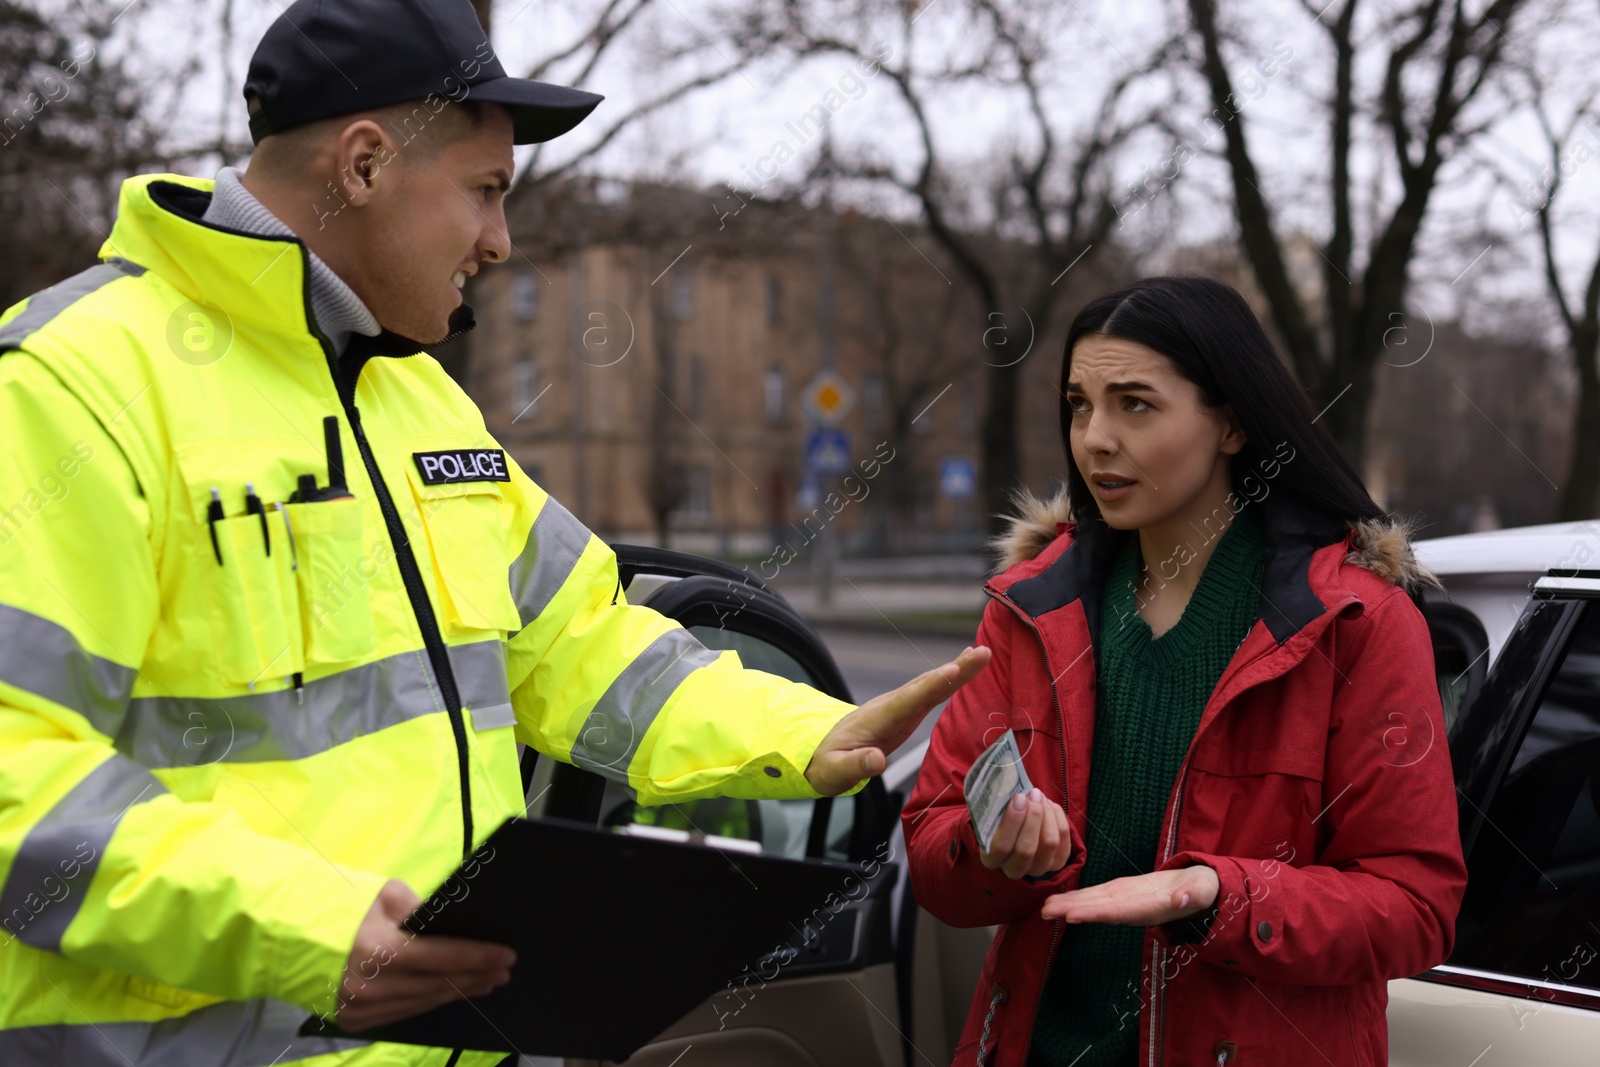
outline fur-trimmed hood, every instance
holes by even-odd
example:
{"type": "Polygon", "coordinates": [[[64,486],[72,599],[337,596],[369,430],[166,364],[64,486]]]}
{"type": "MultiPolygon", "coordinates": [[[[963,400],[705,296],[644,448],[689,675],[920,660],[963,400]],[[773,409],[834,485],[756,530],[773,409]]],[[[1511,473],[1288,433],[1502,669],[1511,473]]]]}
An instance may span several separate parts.
{"type": "MultiPolygon", "coordinates": [[[[1403,519],[1387,517],[1348,524],[1355,532],[1354,546],[1344,562],[1361,567],[1414,595],[1428,589],[1442,588],[1438,578],[1417,560],[1411,542],[1414,525],[1403,519]]],[[[1015,514],[1009,517],[1006,530],[991,540],[990,547],[998,562],[997,571],[1003,571],[1019,563],[1035,558],[1061,534],[1061,526],[1071,521],[1067,490],[1063,488],[1053,497],[1045,500],[1024,489],[1015,496],[1015,514]]]]}

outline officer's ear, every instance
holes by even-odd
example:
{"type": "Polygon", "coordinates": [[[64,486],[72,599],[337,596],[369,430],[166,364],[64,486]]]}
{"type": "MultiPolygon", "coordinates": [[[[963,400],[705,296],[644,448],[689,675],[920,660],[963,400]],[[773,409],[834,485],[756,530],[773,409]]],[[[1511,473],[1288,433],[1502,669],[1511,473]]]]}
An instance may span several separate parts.
{"type": "Polygon", "coordinates": [[[358,207],[369,203],[382,189],[393,182],[393,175],[385,173],[398,155],[381,125],[369,118],[362,118],[347,125],[339,133],[336,145],[336,184],[345,203],[358,207]]]}

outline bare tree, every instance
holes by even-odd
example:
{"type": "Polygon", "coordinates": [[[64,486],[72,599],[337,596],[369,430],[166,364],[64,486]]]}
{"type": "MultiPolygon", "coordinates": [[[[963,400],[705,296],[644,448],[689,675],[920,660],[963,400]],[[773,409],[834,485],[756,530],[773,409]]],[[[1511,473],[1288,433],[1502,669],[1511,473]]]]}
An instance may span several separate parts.
{"type": "MultiPolygon", "coordinates": [[[[527,166],[519,172],[518,182],[542,183],[568,176],[596,159],[642,120],[682,103],[703,90],[716,87],[744,71],[751,60],[747,57],[703,62],[703,39],[697,36],[686,42],[652,37],[648,15],[659,6],[652,0],[604,0],[599,11],[572,40],[550,51],[528,68],[524,77],[542,79],[559,76],[564,85],[592,89],[595,76],[607,57],[622,53],[644,58],[661,75],[660,89],[621,110],[610,107],[589,122],[594,129],[582,146],[553,165],[546,163],[546,144],[536,145],[527,166]]],[[[474,0],[482,13],[492,0],[474,0]]],[[[522,32],[507,25],[504,33],[522,32]]]]}
{"type": "MultiPolygon", "coordinates": [[[[972,292],[976,307],[967,359],[982,370],[987,392],[980,447],[985,510],[997,523],[1021,477],[1017,421],[1020,370],[1012,355],[1048,331],[1070,285],[1058,284],[1082,258],[1106,243],[1119,220],[1112,196],[1114,161],[1135,131],[1152,128],[1161,106],[1146,95],[1142,111],[1132,106],[1130,88],[1143,82],[1169,58],[1171,47],[1157,48],[1139,65],[1112,79],[1090,108],[1052,106],[1053,77],[1064,58],[1052,43],[1062,39],[1059,9],[1036,0],[981,0],[928,15],[891,0],[850,0],[804,5],[785,0],[734,0],[694,15],[694,33],[677,38],[647,36],[653,0],[605,0],[582,31],[529,68],[526,74],[586,87],[609,56],[635,54],[663,73],[659,88],[616,113],[597,117],[582,143],[563,143],[560,161],[547,166],[545,146],[536,147],[522,182],[553,181],[592,163],[634,126],[760,64],[793,67],[821,57],[844,57],[871,69],[891,84],[898,115],[920,150],[908,160],[889,160],[865,144],[826,154],[800,180],[844,183],[854,199],[868,202],[888,189],[918,211],[950,274],[944,280],[972,292]],[[979,174],[953,156],[933,117],[944,100],[976,85],[1007,95],[1021,126],[988,136],[992,165],[979,174]],[[869,42],[885,26],[898,38],[898,52],[891,59],[869,42]]],[[[508,20],[495,28],[502,35],[522,32],[508,20]]]]}
{"type": "Polygon", "coordinates": [[[914,527],[916,501],[927,480],[921,471],[913,423],[952,382],[961,390],[981,386],[981,376],[971,356],[970,333],[959,320],[973,314],[973,300],[939,300],[931,310],[925,298],[930,286],[913,284],[917,252],[898,240],[888,224],[846,213],[839,240],[841,274],[854,298],[850,301],[851,319],[845,326],[850,339],[867,350],[870,372],[881,388],[880,426],[896,449],[898,459],[884,474],[884,492],[877,508],[879,551],[886,551],[907,540],[903,535],[914,527]]]}
{"type": "Polygon", "coordinates": [[[152,125],[142,116],[138,89],[119,61],[110,58],[106,46],[114,31],[112,10],[94,2],[73,10],[70,17],[48,19],[28,5],[0,0],[0,246],[7,250],[0,268],[0,308],[95,262],[98,247],[108,236],[121,180],[162,160],[152,125]]]}
{"type": "Polygon", "coordinates": [[[1110,79],[1090,106],[1052,107],[1052,76],[1065,60],[1052,43],[1061,40],[1059,7],[1048,4],[983,0],[939,10],[920,28],[918,6],[868,0],[825,5],[749,0],[726,14],[727,42],[734,55],[802,62],[815,57],[845,57],[887,81],[917,150],[904,159],[887,159],[871,145],[846,146],[825,151],[809,178],[839,181],[857,198],[872,204],[871,190],[889,189],[916,206],[928,233],[961,283],[974,295],[979,318],[972,324],[970,358],[983,364],[987,398],[981,433],[983,506],[997,528],[1021,479],[1017,424],[1020,372],[1012,353],[1026,345],[990,350],[987,339],[1022,335],[1025,323],[1034,339],[1048,332],[1068,287],[1057,284],[1082,257],[1108,240],[1119,219],[1112,197],[1115,158],[1137,131],[1152,128],[1161,106],[1152,100],[1135,109],[1129,89],[1163,65],[1170,49],[1157,47],[1145,61],[1110,79]],[[1018,125],[1004,135],[990,134],[984,144],[997,161],[984,177],[952,159],[949,137],[934,132],[943,100],[977,83],[1012,100],[1018,125]],[[868,43],[884,27],[893,27],[899,44],[893,50],[868,43]]]}
{"type": "MultiPolygon", "coordinates": [[[[680,392],[680,351],[676,317],[673,313],[669,287],[650,286],[646,298],[650,307],[655,359],[646,376],[650,391],[640,390],[649,444],[646,495],[656,529],[658,546],[668,548],[673,518],[688,502],[686,462],[690,450],[685,447],[686,420],[675,398],[680,392]]],[[[659,256],[659,244],[653,243],[645,246],[647,253],[659,256]]]]}
{"type": "Polygon", "coordinates": [[[1585,267],[1569,279],[1560,259],[1557,230],[1571,234],[1575,226],[1557,226],[1556,213],[1578,194],[1566,194],[1569,177],[1600,155],[1600,107],[1596,106],[1600,85],[1594,86],[1560,115],[1541,74],[1530,66],[1524,68],[1529,91],[1527,105],[1542,136],[1543,161],[1535,163],[1536,177],[1520,179],[1493,155],[1482,160],[1497,179],[1498,192],[1509,197],[1517,230],[1525,230],[1531,220],[1537,235],[1538,256],[1545,289],[1557,311],[1564,340],[1577,379],[1577,396],[1572,419],[1567,477],[1562,482],[1557,511],[1559,521],[1592,518],[1600,505],[1600,361],[1600,245],[1589,250],[1585,267]]]}
{"type": "MultiPolygon", "coordinates": [[[[1327,207],[1326,238],[1317,245],[1323,261],[1321,293],[1313,296],[1297,285],[1283,251],[1281,229],[1288,224],[1263,191],[1263,156],[1252,140],[1226,50],[1238,38],[1223,23],[1215,0],[1186,0],[1198,54],[1193,58],[1206,86],[1214,121],[1221,127],[1240,244],[1302,384],[1326,410],[1329,429],[1353,463],[1362,462],[1376,365],[1384,350],[1384,339],[1406,310],[1410,272],[1429,205],[1450,155],[1484,131],[1498,116],[1491,108],[1472,110],[1504,66],[1511,21],[1529,6],[1527,0],[1424,0],[1394,12],[1373,12],[1368,24],[1358,22],[1362,0],[1299,1],[1300,8],[1325,33],[1332,55],[1328,95],[1321,101],[1328,156],[1313,187],[1327,207]],[[1370,203],[1371,223],[1364,258],[1357,249],[1362,227],[1352,195],[1352,150],[1366,127],[1386,138],[1387,149],[1377,160],[1400,192],[1390,203],[1370,203]],[[1357,70],[1375,52],[1384,71],[1373,95],[1365,95],[1358,84],[1357,70]]],[[[1241,21],[1246,14],[1242,5],[1231,11],[1241,21]]]]}

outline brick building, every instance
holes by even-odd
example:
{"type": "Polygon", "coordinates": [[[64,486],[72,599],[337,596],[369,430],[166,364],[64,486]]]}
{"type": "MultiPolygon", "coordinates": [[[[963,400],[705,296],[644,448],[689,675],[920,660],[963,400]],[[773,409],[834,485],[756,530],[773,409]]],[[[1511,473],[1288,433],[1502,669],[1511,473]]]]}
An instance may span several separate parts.
{"type": "Polygon", "coordinates": [[[468,295],[480,319],[469,346],[446,357],[485,413],[490,429],[537,480],[605,538],[758,559],[784,540],[797,545],[825,525],[838,531],[845,552],[964,551],[980,546],[985,526],[977,494],[963,495],[965,473],[978,470],[986,361],[1016,351],[1025,380],[1019,431],[1027,481],[1042,490],[1063,470],[1055,409],[1060,340],[1029,339],[1025,324],[987,322],[951,268],[922,234],[877,218],[794,202],[749,201],[685,188],[580,178],[521,189],[506,202],[514,249],[510,262],[476,279],[468,295]],[[832,368],[855,399],[840,425],[849,441],[850,475],[807,482],[805,454],[811,423],[801,394],[821,371],[832,368]]]}

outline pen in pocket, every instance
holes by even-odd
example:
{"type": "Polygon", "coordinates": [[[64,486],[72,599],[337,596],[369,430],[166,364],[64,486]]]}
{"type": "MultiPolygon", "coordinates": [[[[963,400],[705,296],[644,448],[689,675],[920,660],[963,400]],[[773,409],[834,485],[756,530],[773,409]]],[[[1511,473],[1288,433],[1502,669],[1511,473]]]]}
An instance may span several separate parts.
{"type": "Polygon", "coordinates": [[[216,486],[210,488],[211,498],[207,511],[208,528],[216,559],[218,564],[222,564],[222,559],[216,527],[216,523],[224,518],[224,513],[219,490],[216,486]]]}
{"type": "Polygon", "coordinates": [[[256,493],[252,482],[246,482],[246,514],[256,514],[259,518],[265,551],[267,556],[271,555],[270,536],[266,512],[262,501],[256,493]]]}

